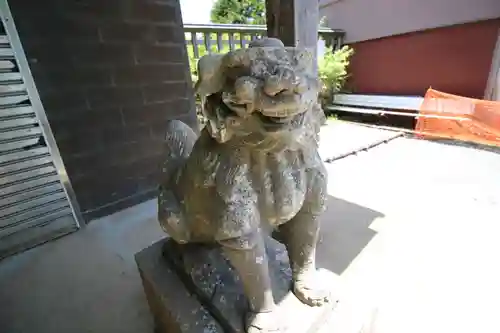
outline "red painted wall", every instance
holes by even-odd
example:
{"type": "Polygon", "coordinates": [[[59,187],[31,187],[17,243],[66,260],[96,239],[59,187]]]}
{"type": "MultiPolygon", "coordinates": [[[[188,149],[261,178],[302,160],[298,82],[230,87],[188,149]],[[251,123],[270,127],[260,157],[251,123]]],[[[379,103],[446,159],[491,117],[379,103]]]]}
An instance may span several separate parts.
{"type": "Polygon", "coordinates": [[[348,83],[348,88],[357,93],[389,94],[406,95],[423,95],[428,87],[454,94],[470,97],[479,98],[483,97],[491,65],[492,57],[500,26],[500,19],[484,21],[434,29],[351,44],[355,51],[350,67],[351,77],[348,83]]]}

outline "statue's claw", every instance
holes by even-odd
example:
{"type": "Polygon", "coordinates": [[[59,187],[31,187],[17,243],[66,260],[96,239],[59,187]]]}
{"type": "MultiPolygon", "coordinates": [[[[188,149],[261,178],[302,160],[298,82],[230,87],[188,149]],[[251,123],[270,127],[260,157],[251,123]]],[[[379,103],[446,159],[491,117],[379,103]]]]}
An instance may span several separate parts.
{"type": "Polygon", "coordinates": [[[310,306],[321,306],[329,301],[331,297],[330,291],[326,289],[318,288],[318,284],[313,280],[314,273],[312,274],[307,274],[306,277],[300,277],[295,280],[293,284],[293,292],[296,297],[302,302],[310,306]]]}
{"type": "Polygon", "coordinates": [[[246,317],[245,324],[246,333],[276,333],[285,332],[285,328],[283,326],[283,322],[277,318],[275,312],[248,312],[246,317]]]}

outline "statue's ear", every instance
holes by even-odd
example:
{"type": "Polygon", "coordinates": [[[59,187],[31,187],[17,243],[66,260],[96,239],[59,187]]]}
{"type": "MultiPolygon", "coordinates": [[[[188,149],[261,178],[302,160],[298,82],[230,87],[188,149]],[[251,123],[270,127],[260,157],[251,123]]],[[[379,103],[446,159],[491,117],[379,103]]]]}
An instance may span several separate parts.
{"type": "Polygon", "coordinates": [[[199,59],[197,66],[198,70],[198,80],[195,86],[195,91],[202,97],[208,96],[215,93],[222,91],[225,81],[225,75],[224,71],[223,62],[224,55],[220,54],[210,54],[206,55],[199,59]]]}

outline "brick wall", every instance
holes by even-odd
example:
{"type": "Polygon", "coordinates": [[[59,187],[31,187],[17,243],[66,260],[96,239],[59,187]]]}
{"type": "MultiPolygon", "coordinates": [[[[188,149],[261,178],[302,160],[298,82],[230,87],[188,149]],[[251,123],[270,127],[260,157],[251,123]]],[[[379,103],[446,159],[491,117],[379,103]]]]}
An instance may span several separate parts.
{"type": "Polygon", "coordinates": [[[161,144],[165,122],[175,117],[195,126],[196,122],[191,84],[185,47],[179,0],[14,0],[9,2],[14,19],[37,86],[79,203],[87,220],[119,210],[154,196],[157,183],[158,166],[161,158],[161,144]]]}

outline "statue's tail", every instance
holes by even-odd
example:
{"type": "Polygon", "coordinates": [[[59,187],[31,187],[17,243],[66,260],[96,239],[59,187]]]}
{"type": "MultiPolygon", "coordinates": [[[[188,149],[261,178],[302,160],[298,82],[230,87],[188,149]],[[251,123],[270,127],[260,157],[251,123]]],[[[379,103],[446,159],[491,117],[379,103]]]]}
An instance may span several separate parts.
{"type": "Polygon", "coordinates": [[[191,127],[179,120],[172,120],[167,123],[164,145],[164,159],[162,167],[162,175],[163,181],[169,182],[184,164],[187,159],[190,155],[197,138],[196,134],[191,127]]]}
{"type": "Polygon", "coordinates": [[[187,242],[189,238],[189,233],[184,216],[182,207],[177,196],[176,186],[177,186],[176,180],[191,152],[196,141],[197,137],[196,133],[186,124],[178,120],[170,120],[166,127],[166,134],[164,144],[164,159],[161,168],[161,182],[159,190],[158,205],[158,217],[161,227],[175,240],[180,243],[187,242]]]}

